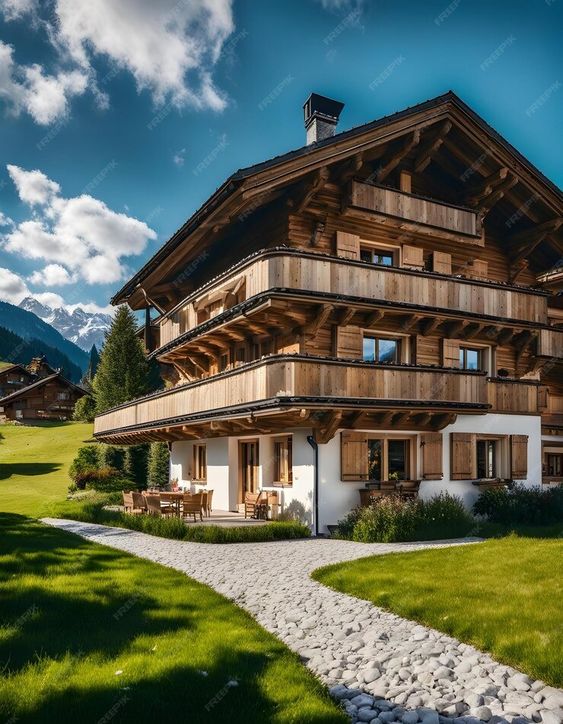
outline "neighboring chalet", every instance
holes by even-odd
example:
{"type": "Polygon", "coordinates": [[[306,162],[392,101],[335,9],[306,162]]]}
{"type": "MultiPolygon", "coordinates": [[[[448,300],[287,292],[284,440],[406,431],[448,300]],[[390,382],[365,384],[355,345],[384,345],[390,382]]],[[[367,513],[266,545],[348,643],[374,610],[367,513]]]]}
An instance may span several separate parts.
{"type": "Polygon", "coordinates": [[[480,489],[508,479],[537,484],[563,478],[563,308],[561,259],[563,255],[563,201],[562,192],[452,92],[398,113],[335,135],[342,104],[314,94],[304,104],[307,146],[234,173],[111,301],[146,310],[146,345],[172,386],[98,415],[94,429],[97,439],[122,445],[162,439],[171,443],[171,475],[185,487],[209,486],[218,509],[237,510],[247,491],[278,490],[284,507],[297,513],[321,532],[360,502],[359,490],[418,487],[422,497],[446,490],[472,503],[480,489]]]}
{"type": "Polygon", "coordinates": [[[78,399],[87,394],[85,390],[66,379],[59,370],[52,369],[43,356],[33,359],[27,367],[17,364],[0,370],[0,421],[54,420],[66,420],[72,418],[74,407],[78,399]]]}

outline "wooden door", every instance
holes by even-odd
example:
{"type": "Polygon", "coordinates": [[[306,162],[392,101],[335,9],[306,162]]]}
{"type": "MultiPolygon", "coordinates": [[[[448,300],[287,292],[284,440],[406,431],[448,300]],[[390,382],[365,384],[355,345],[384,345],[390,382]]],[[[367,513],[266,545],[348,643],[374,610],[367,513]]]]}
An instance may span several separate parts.
{"type": "Polygon", "coordinates": [[[239,496],[238,503],[244,503],[245,492],[258,492],[259,447],[258,440],[239,441],[239,496]]]}

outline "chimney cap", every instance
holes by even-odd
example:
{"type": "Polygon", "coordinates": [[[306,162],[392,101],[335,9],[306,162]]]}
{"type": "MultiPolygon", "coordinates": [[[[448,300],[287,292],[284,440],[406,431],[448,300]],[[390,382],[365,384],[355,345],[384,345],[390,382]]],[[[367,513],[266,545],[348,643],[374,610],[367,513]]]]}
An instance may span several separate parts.
{"type": "Polygon", "coordinates": [[[320,118],[336,124],[345,103],[343,103],[315,93],[311,93],[303,106],[304,112],[305,127],[308,128],[315,118],[320,118]]]}

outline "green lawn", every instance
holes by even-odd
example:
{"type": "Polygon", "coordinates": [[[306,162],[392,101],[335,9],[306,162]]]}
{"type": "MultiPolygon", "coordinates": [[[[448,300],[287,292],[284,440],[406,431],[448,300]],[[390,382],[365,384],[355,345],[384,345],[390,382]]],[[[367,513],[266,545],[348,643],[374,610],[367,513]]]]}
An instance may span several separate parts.
{"type": "Polygon", "coordinates": [[[92,425],[88,423],[46,423],[40,425],[28,426],[5,425],[0,427],[0,511],[19,513],[34,516],[40,515],[43,508],[51,502],[64,499],[70,481],[68,477],[68,468],[79,447],[92,439],[92,425]]]}
{"type": "Polygon", "coordinates": [[[563,610],[561,605],[563,584],[563,541],[525,538],[512,536],[476,545],[365,558],[351,563],[339,564],[320,569],[312,575],[316,580],[335,589],[370,601],[403,617],[423,623],[491,653],[496,659],[556,686],[563,685],[563,610]]]}
{"type": "Polygon", "coordinates": [[[0,514],[0,659],[3,669],[0,679],[0,720],[47,723],[64,721],[93,722],[111,718],[112,722],[158,721],[163,722],[346,722],[346,718],[314,677],[284,645],[254,622],[253,618],[215,592],[177,572],[12,514],[0,514]]]}

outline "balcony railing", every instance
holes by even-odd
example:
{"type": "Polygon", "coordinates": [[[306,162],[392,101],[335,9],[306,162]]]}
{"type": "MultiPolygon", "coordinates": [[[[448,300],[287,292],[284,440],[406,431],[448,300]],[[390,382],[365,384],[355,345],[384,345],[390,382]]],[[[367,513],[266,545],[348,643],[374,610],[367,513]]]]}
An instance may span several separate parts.
{"type": "Polygon", "coordinates": [[[247,300],[273,289],[305,291],[309,294],[330,294],[342,297],[401,304],[433,311],[455,312],[501,319],[543,324],[547,318],[547,294],[513,286],[397,267],[378,266],[364,262],[287,249],[263,251],[241,262],[231,270],[187,298],[162,320],[160,344],[164,346],[198,325],[200,321],[197,311],[203,299],[214,297],[245,284],[247,300]]]}
{"type": "Polygon", "coordinates": [[[455,233],[476,237],[480,235],[477,213],[470,209],[443,203],[408,193],[386,187],[356,181],[352,181],[350,190],[349,205],[356,208],[363,209],[416,224],[417,228],[426,226],[455,233]]]}
{"type": "Polygon", "coordinates": [[[503,378],[489,378],[488,391],[488,400],[491,407],[491,412],[522,414],[532,414],[539,415],[540,406],[540,399],[539,395],[541,386],[539,382],[523,380],[507,380],[503,378]]]}
{"type": "Polygon", "coordinates": [[[556,359],[563,359],[563,330],[553,329],[541,329],[539,337],[538,355],[544,357],[548,357],[556,359]]]}
{"type": "Polygon", "coordinates": [[[313,406],[337,399],[340,405],[354,404],[360,407],[364,399],[367,406],[392,407],[394,400],[399,406],[410,401],[417,407],[457,409],[484,413],[487,408],[487,383],[484,373],[449,369],[403,366],[383,366],[314,358],[273,356],[209,378],[148,396],[121,406],[96,417],[94,432],[99,435],[109,431],[137,428],[178,420],[189,416],[211,414],[224,410],[236,415],[236,409],[268,402],[290,405],[313,406]]]}

